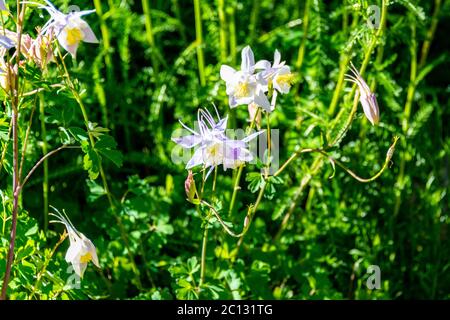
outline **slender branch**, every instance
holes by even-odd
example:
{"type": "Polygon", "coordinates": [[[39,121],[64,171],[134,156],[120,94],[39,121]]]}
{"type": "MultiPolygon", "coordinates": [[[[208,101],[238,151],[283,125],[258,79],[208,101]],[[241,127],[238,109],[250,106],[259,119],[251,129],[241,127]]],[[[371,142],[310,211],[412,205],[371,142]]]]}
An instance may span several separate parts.
{"type": "Polygon", "coordinates": [[[72,146],[64,145],[62,146],[49,152],[42,157],[32,168],[24,179],[20,186],[19,185],[19,190],[21,190],[24,186],[31,176],[40,165],[47,159],[51,156],[64,149],[78,149],[81,147],[77,146],[72,146]]]}
{"type": "Polygon", "coordinates": [[[215,208],[207,202],[203,200],[200,203],[208,207],[213,213],[217,219],[224,229],[230,236],[238,238],[242,236],[245,232],[245,226],[242,232],[238,234],[235,233],[231,230],[228,227],[224,222],[215,208]]]}

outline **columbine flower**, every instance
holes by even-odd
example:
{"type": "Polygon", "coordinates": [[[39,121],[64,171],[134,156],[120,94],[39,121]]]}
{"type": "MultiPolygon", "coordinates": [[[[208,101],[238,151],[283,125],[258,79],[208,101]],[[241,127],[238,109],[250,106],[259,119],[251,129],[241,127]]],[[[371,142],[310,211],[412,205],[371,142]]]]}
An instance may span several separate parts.
{"type": "Polygon", "coordinates": [[[265,63],[265,67],[263,73],[263,78],[267,81],[269,88],[270,86],[274,89],[273,91],[271,104],[270,111],[274,110],[278,93],[285,94],[289,92],[295,77],[291,71],[289,66],[285,65],[285,61],[281,61],[281,55],[279,51],[275,49],[274,57],[274,61],[272,65],[268,62],[265,63]]]}
{"type": "Polygon", "coordinates": [[[95,10],[89,10],[74,12],[67,14],[62,13],[53,6],[50,1],[46,0],[47,6],[39,5],[40,9],[46,9],[51,16],[51,19],[46,23],[42,30],[43,34],[47,35],[54,33],[60,44],[63,48],[71,54],[73,58],[75,58],[78,47],[81,41],[89,43],[98,43],[98,40],[89,25],[85,21],[80,18],[83,16],[95,12],[95,10]]]}
{"type": "Polygon", "coordinates": [[[4,11],[5,10],[9,10],[6,8],[6,4],[4,0],[0,0],[0,10],[4,11]]]}
{"type": "Polygon", "coordinates": [[[231,108],[233,108],[239,105],[254,103],[266,110],[270,110],[270,104],[265,94],[267,90],[261,73],[254,74],[255,70],[265,68],[267,61],[260,61],[255,64],[254,56],[250,47],[246,46],[242,51],[241,55],[242,57],[241,68],[240,72],[227,65],[221,65],[220,76],[226,83],[226,92],[229,97],[229,104],[231,108]]]}
{"type": "Polygon", "coordinates": [[[93,244],[85,235],[76,230],[63,209],[62,215],[56,208],[52,207],[57,214],[51,213],[50,214],[58,219],[50,222],[57,223],[61,223],[66,227],[70,241],[70,245],[65,257],[66,262],[71,263],[75,272],[78,276],[82,277],[86,269],[88,262],[91,261],[95,264],[94,265],[100,268],[95,246],[93,244]]]}
{"type": "Polygon", "coordinates": [[[192,157],[186,165],[186,169],[191,169],[199,165],[203,165],[205,169],[210,168],[206,175],[206,179],[215,167],[222,164],[225,170],[229,168],[235,168],[242,164],[253,160],[253,154],[248,150],[247,143],[249,142],[262,132],[257,132],[241,140],[234,140],[226,137],[225,132],[227,122],[227,118],[221,119],[216,110],[217,115],[219,120],[216,123],[209,111],[200,109],[198,112],[198,121],[199,131],[197,132],[180,122],[185,129],[193,134],[177,138],[172,138],[173,141],[185,148],[192,148],[197,147],[192,157]]]}
{"type": "Polygon", "coordinates": [[[350,75],[346,75],[345,80],[350,81],[357,84],[359,89],[360,99],[366,118],[370,121],[372,125],[378,124],[379,120],[379,109],[376,98],[375,94],[371,92],[369,87],[358,71],[350,61],[351,66],[350,69],[353,73],[350,75]]]}

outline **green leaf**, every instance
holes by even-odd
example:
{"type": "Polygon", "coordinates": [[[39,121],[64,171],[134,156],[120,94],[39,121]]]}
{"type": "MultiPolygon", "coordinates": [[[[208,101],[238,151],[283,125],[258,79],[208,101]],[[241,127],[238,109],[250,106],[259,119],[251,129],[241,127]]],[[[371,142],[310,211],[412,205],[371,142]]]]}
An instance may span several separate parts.
{"type": "Polygon", "coordinates": [[[123,163],[123,156],[121,152],[117,150],[116,151],[117,144],[113,137],[112,137],[108,135],[101,135],[99,139],[95,144],[95,148],[99,153],[107,158],[114,163],[117,167],[121,167],[123,163]]]}
{"type": "Polygon", "coordinates": [[[100,164],[100,160],[95,150],[91,149],[85,155],[83,159],[84,169],[84,170],[88,171],[89,175],[90,180],[94,180],[98,177],[99,173],[100,164]]]}

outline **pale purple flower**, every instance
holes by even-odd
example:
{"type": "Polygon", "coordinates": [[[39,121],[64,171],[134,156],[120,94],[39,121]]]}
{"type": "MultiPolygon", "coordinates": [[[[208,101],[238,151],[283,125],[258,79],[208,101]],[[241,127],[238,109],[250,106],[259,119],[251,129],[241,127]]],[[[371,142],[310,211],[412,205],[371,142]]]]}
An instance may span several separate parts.
{"type": "Polygon", "coordinates": [[[4,0],[0,0],[0,10],[4,11],[8,10],[6,6],[6,4],[4,0]]]}
{"type": "Polygon", "coordinates": [[[351,66],[350,67],[352,74],[348,75],[347,73],[345,80],[352,82],[357,84],[359,89],[360,101],[363,107],[363,110],[366,117],[371,123],[373,125],[378,124],[379,120],[379,109],[376,97],[374,93],[372,93],[369,87],[358,71],[350,61],[351,66]]]}
{"type": "Polygon", "coordinates": [[[235,168],[242,164],[253,160],[253,155],[248,149],[248,143],[262,132],[254,133],[241,140],[229,139],[225,134],[227,118],[221,119],[217,113],[218,121],[216,122],[209,111],[200,109],[198,112],[198,132],[192,129],[180,122],[184,128],[193,134],[171,139],[176,143],[185,148],[195,148],[194,154],[186,165],[186,169],[189,170],[202,164],[205,169],[209,168],[205,178],[207,178],[214,168],[222,164],[225,170],[229,168],[235,168]]]}

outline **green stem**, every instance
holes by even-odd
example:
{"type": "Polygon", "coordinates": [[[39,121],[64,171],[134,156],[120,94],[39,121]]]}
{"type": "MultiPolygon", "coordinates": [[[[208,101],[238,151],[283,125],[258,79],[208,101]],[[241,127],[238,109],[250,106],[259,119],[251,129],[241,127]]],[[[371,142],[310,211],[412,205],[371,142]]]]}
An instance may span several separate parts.
{"type": "MultiPolygon", "coordinates": [[[[44,233],[47,234],[48,222],[48,212],[49,214],[48,205],[49,205],[48,198],[48,184],[49,180],[48,176],[49,172],[48,167],[48,163],[47,158],[43,163],[43,180],[42,185],[43,199],[44,205],[43,203],[44,215],[44,233]]],[[[45,103],[43,95],[39,92],[39,104],[40,120],[41,128],[42,148],[42,152],[43,156],[46,156],[48,152],[47,133],[45,119],[45,103]]]]}
{"type": "Polygon", "coordinates": [[[201,287],[204,282],[206,266],[206,251],[207,247],[208,227],[208,223],[206,220],[205,225],[205,226],[203,234],[202,246],[201,259],[201,263],[200,278],[199,287],[201,287]]]}
{"type": "MultiPolygon", "coordinates": [[[[114,76],[113,65],[111,57],[111,50],[109,30],[104,18],[101,2],[100,0],[94,0],[95,9],[100,21],[100,27],[102,38],[102,43],[104,54],[105,66],[106,64],[107,79],[108,83],[112,80],[114,76]]],[[[108,127],[109,123],[109,118],[108,113],[107,104],[105,99],[99,99],[100,104],[102,113],[102,120],[104,126],[108,127]]],[[[97,86],[102,91],[104,97],[104,89],[100,80],[97,86]]]]}
{"type": "Polygon", "coordinates": [[[225,8],[225,0],[218,0],[218,14],[219,18],[220,34],[220,58],[222,63],[226,61],[228,56],[227,49],[227,25],[225,11],[224,6],[225,8]]]}
{"type": "Polygon", "coordinates": [[[152,24],[151,15],[151,8],[149,2],[149,0],[142,0],[143,14],[144,12],[146,34],[147,40],[151,48],[152,63],[153,65],[155,77],[157,80],[159,77],[159,65],[157,59],[156,53],[157,47],[156,49],[155,43],[152,24]]]}
{"type": "Polygon", "coordinates": [[[257,23],[258,19],[260,19],[259,15],[261,3],[261,0],[254,0],[253,3],[253,5],[251,13],[249,29],[249,37],[251,42],[253,42],[255,39],[256,31],[257,27],[257,23]]]}
{"type": "Polygon", "coordinates": [[[236,37],[235,16],[235,7],[231,6],[227,8],[227,12],[229,17],[229,35],[230,49],[229,51],[231,59],[231,63],[234,67],[236,64],[236,54],[237,42],[236,37]]]}
{"type": "Polygon", "coordinates": [[[200,0],[194,0],[195,21],[196,37],[196,43],[197,57],[199,73],[201,87],[206,85],[205,71],[204,62],[203,41],[202,30],[201,9],[200,4],[200,0]]]}
{"type": "MultiPolygon", "coordinates": [[[[231,197],[230,204],[228,212],[229,215],[231,215],[233,211],[238,191],[240,190],[240,185],[239,187],[241,177],[243,170],[244,166],[243,164],[239,166],[235,179],[234,183],[233,192],[231,197]]],[[[258,108],[248,128],[247,129],[247,134],[251,132],[251,131],[254,127],[258,116],[261,111],[259,107],[258,108]]]]}
{"type": "Polygon", "coordinates": [[[296,69],[300,71],[301,65],[302,67],[305,52],[305,48],[307,40],[309,21],[309,16],[311,0],[306,0],[303,18],[303,35],[300,46],[298,52],[298,56],[296,64],[296,69]]]}

